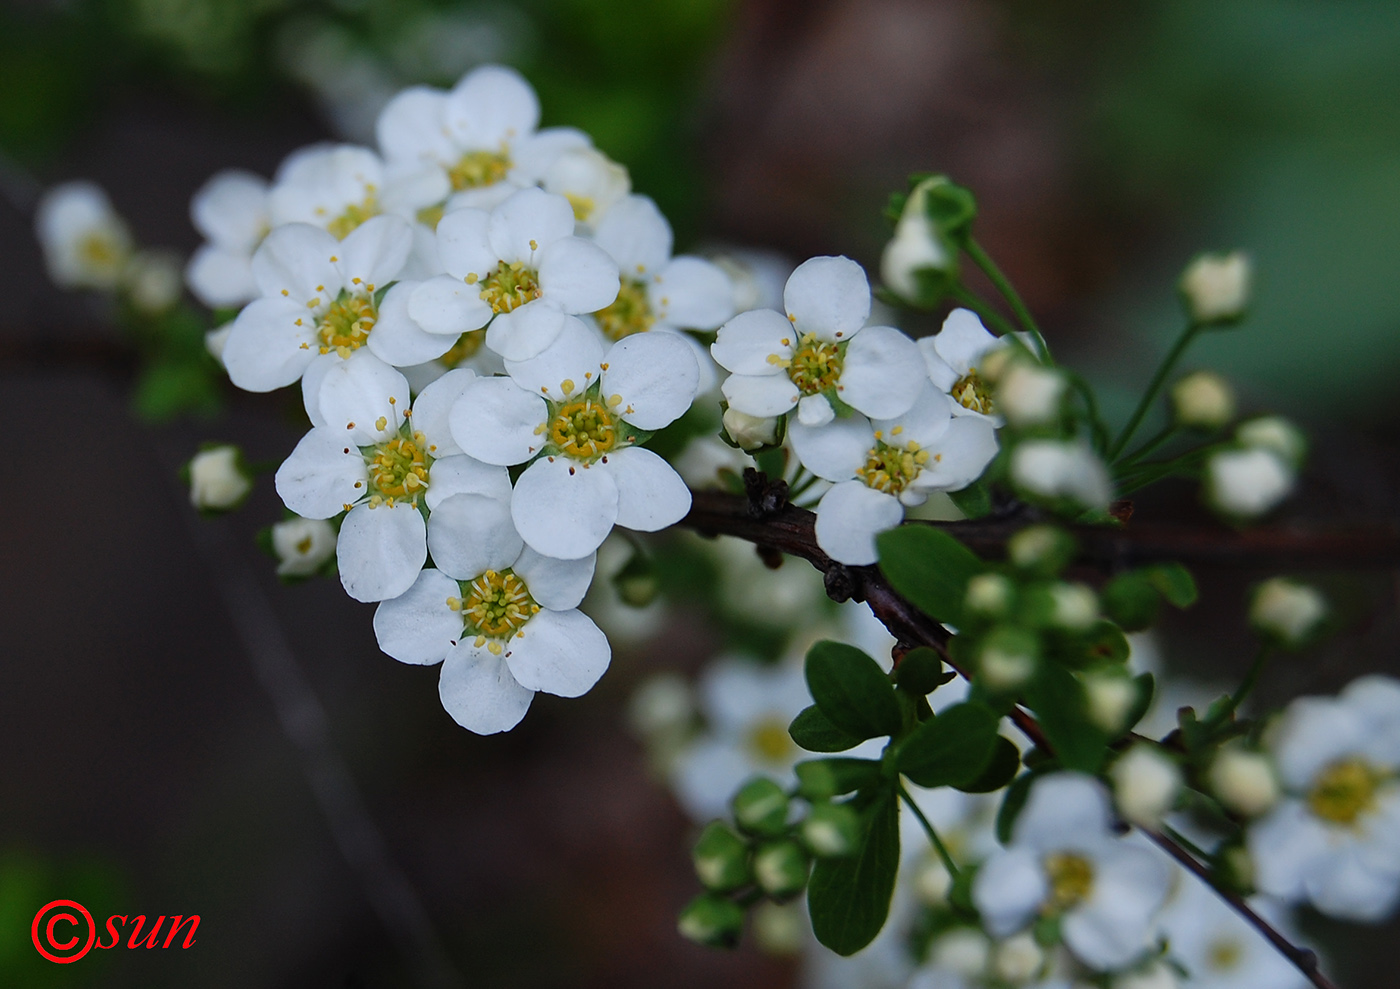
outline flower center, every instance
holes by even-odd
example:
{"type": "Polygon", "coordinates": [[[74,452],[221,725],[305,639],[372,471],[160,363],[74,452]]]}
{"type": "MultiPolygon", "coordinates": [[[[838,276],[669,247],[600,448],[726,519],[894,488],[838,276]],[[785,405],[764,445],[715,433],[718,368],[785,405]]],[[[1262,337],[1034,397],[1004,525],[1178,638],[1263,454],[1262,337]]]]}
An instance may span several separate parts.
{"type": "Polygon", "coordinates": [[[778,719],[772,717],[761,719],[750,728],[746,740],[749,751],[760,760],[771,763],[781,762],[793,754],[794,745],[787,731],[786,723],[778,719]]]}
{"type": "MultiPolygon", "coordinates": [[[[396,500],[407,500],[416,506],[418,496],[426,492],[429,472],[433,459],[426,451],[427,447],[426,439],[421,432],[414,432],[412,438],[396,437],[367,450],[366,459],[372,490],[376,492],[370,498],[371,508],[386,503],[391,507],[396,500]]],[[[377,425],[381,430],[386,423],[382,417],[377,425]]]]}
{"type": "Polygon", "coordinates": [[[448,171],[448,177],[453,191],[458,191],[492,185],[504,180],[512,166],[511,158],[503,151],[495,152],[481,150],[466,153],[448,171]]]}
{"type": "Polygon", "coordinates": [[[623,278],[617,298],[612,304],[594,314],[600,328],[607,337],[615,341],[649,329],[655,320],[648,301],[645,283],[639,281],[623,278]]]}
{"type": "Polygon", "coordinates": [[[802,337],[799,345],[788,362],[787,370],[790,378],[803,395],[819,394],[835,386],[840,378],[842,367],[842,355],[838,344],[818,340],[814,334],[810,333],[802,337]]]}
{"type": "Polygon", "coordinates": [[[462,334],[454,345],[443,355],[439,358],[440,362],[450,368],[456,368],[477,354],[483,346],[486,330],[472,330],[462,334]]]}
{"type": "Polygon", "coordinates": [[[572,206],[576,221],[583,222],[589,218],[597,207],[593,198],[565,192],[565,196],[572,206]]]}
{"type": "Polygon", "coordinates": [[[364,222],[379,213],[374,187],[368,186],[366,198],[359,204],[352,203],[347,206],[343,213],[326,224],[326,230],[338,239],[343,239],[364,222]]]}
{"type": "Polygon", "coordinates": [[[954,400],[969,410],[990,415],[993,411],[993,404],[990,389],[974,368],[953,384],[950,395],[954,400]]]}
{"type": "Polygon", "coordinates": [[[1052,912],[1061,912],[1071,909],[1087,898],[1093,889],[1094,877],[1094,866],[1089,860],[1078,854],[1067,852],[1058,852],[1048,855],[1044,860],[1043,865],[1050,883],[1050,894],[1045,906],[1052,912]]]}
{"type": "MultiPolygon", "coordinates": [[[[538,284],[537,272],[518,261],[510,263],[500,261],[495,271],[480,281],[481,288],[478,296],[491,307],[494,313],[511,312],[516,308],[541,297],[542,292],[538,284]]],[[[474,272],[465,278],[466,284],[478,284],[478,279],[474,272]]]]}
{"type": "Polygon", "coordinates": [[[1206,955],[1207,964],[1212,971],[1219,972],[1228,972],[1237,968],[1244,959],[1244,949],[1238,940],[1220,938],[1211,942],[1207,948],[1206,955]]]}
{"type": "Polygon", "coordinates": [[[929,458],[929,453],[916,442],[911,442],[905,446],[887,444],[877,435],[876,445],[868,451],[866,463],[856,471],[857,476],[870,488],[889,494],[898,496],[919,475],[929,458]]]}
{"type": "Polygon", "coordinates": [[[317,331],[321,342],[320,353],[324,354],[334,350],[343,358],[348,358],[350,354],[365,344],[376,320],[376,312],[371,295],[358,293],[352,296],[343,289],[319,320],[317,331]]]}
{"type": "Polygon", "coordinates": [[[612,415],[604,404],[591,398],[583,397],[567,403],[561,407],[549,427],[549,441],[564,454],[576,459],[591,460],[613,448],[617,440],[617,428],[612,415]]]}
{"type": "Polygon", "coordinates": [[[98,233],[91,233],[80,240],[78,247],[78,254],[91,265],[101,268],[108,268],[114,266],[120,259],[122,253],[116,243],[105,235],[98,233]]]}
{"type": "Polygon", "coordinates": [[[1347,826],[1353,825],[1363,813],[1375,809],[1377,784],[1381,781],[1381,774],[1364,759],[1354,758],[1333,763],[1323,770],[1306,799],[1313,813],[1324,820],[1347,826]]]}
{"type": "Polygon", "coordinates": [[[502,640],[507,640],[513,635],[521,635],[520,629],[541,609],[531,596],[524,581],[508,569],[504,571],[488,570],[463,587],[464,597],[447,599],[448,606],[462,614],[466,631],[476,633],[475,646],[486,645],[493,654],[500,655],[502,640]]]}

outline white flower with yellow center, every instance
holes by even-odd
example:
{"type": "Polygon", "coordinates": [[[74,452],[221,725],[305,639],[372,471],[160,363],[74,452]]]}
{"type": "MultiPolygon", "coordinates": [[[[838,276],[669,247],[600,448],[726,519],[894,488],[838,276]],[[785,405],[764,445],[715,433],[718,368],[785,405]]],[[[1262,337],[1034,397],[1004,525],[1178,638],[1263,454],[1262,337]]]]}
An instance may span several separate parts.
{"type": "Polygon", "coordinates": [[[817,506],[815,529],[818,544],[832,559],[855,566],[876,562],[875,535],[901,523],[906,506],[921,505],[931,492],[958,490],[975,481],[998,452],[993,424],[983,419],[953,417],[948,398],[926,382],[918,400],[903,416],[872,421],[858,414],[815,428],[798,422],[790,424],[788,436],[796,456],[809,471],[834,483],[817,506]]]}
{"type": "Polygon", "coordinates": [[[900,331],[888,326],[864,326],[872,308],[868,281],[860,266],[846,257],[815,257],[803,263],[790,275],[784,290],[785,315],[770,309],[740,313],[721,327],[711,351],[717,362],[732,373],[721,387],[730,407],[758,417],[783,415],[797,407],[797,421],[812,427],[832,422],[838,410],[852,409],[875,418],[889,418],[906,413],[919,395],[925,376],[916,344],[900,331]]]}
{"type": "Polygon", "coordinates": [[[623,200],[631,191],[630,177],[626,168],[591,146],[572,147],[558,155],[544,172],[540,184],[547,192],[565,196],[574,208],[575,217],[582,230],[593,230],[614,205],[623,200]]]}
{"type": "Polygon", "coordinates": [[[241,170],[225,170],[214,175],[196,192],[191,202],[191,221],[206,240],[191,257],[185,271],[186,282],[195,296],[210,308],[240,306],[260,295],[251,264],[253,254],[270,229],[269,183],[261,177],[241,170]]]}
{"type": "Polygon", "coordinates": [[[560,559],[576,559],[593,553],[615,525],[651,532],[678,522],[690,508],[690,492],[670,464],[639,444],[686,412],[695,396],[699,373],[690,348],[672,334],[640,334],[617,342],[604,354],[596,335],[577,317],[569,317],[556,343],[529,362],[506,361],[509,378],[478,379],[469,384],[451,412],[451,433],[464,451],[482,461],[505,466],[529,463],[517,480],[511,507],[515,525],[528,546],[540,553],[560,559]]]}
{"type": "Polygon", "coordinates": [[[509,491],[493,494],[456,494],[439,503],[432,518],[451,517],[454,531],[428,529],[436,567],[423,570],[406,594],[380,604],[373,623],[381,650],[401,662],[424,665],[441,662],[440,695],[445,709],[462,726],[481,735],[508,730],[520,722],[538,690],[570,698],[582,695],[596,683],[610,663],[610,647],[604,634],[577,608],[594,576],[594,556],[568,562],[544,557],[525,547],[511,523],[509,491]]]}
{"type": "Polygon", "coordinates": [[[353,145],[314,145],[294,152],[280,165],[268,196],[268,210],[273,228],[290,223],[305,223],[318,226],[342,240],[371,217],[387,212],[383,165],[378,155],[369,149],[353,145]]]}
{"type": "Polygon", "coordinates": [[[544,177],[551,164],[566,150],[589,147],[589,137],[572,127],[537,130],[541,108],[532,87],[519,73],[507,67],[492,65],[471,70],[448,93],[419,85],[403,90],[381,110],[376,129],[379,146],[387,162],[387,171],[405,202],[415,210],[430,209],[445,202],[447,211],[466,206],[491,210],[517,189],[535,185],[544,177]]]}
{"type": "Polygon", "coordinates": [[[1285,796],[1270,813],[1250,826],[1247,841],[1259,890],[1292,902],[1306,901],[1325,914],[1352,920],[1377,922],[1389,915],[1400,901],[1400,681],[1375,674],[1353,682],[1336,698],[1306,697],[1294,701],[1266,736],[1285,796]]]}
{"type": "Polygon", "coordinates": [[[532,188],[518,191],[489,212],[469,207],[448,213],[437,226],[438,256],[446,273],[417,284],[408,297],[407,312],[423,331],[456,339],[467,332],[487,326],[485,344],[507,360],[523,361],[538,355],[561,334],[567,314],[594,312],[616,300],[618,289],[618,267],[601,247],[574,235],[574,212],[567,199],[532,188]]]}
{"type": "Polygon", "coordinates": [[[96,184],[85,181],[73,181],[50,188],[40,200],[36,215],[36,233],[43,251],[50,278],[61,288],[110,289],[116,287],[132,253],[131,235],[125,223],[113,208],[105,192],[96,184]]]}
{"type": "Polygon", "coordinates": [[[923,355],[929,377],[937,387],[950,395],[954,402],[953,414],[961,416],[983,416],[991,418],[999,425],[1001,419],[995,407],[994,390],[982,366],[989,354],[1009,344],[988,332],[977,315],[970,310],[960,308],[952,311],[945,320],[939,333],[919,339],[918,346],[923,355]]]}
{"type": "Polygon", "coordinates": [[[358,601],[377,601],[400,596],[412,586],[433,543],[435,561],[442,566],[437,543],[442,542],[446,554],[464,523],[453,513],[424,519],[446,499],[458,494],[509,496],[509,478],[504,468],[488,466],[466,456],[453,441],[447,422],[449,408],[475,376],[470,370],[453,371],[424,390],[410,409],[408,384],[402,375],[363,350],[334,366],[325,375],[319,387],[319,415],[323,423],[307,433],[276,473],[276,489],[289,509],[307,519],[327,519],[346,511],[337,540],[338,567],[345,590],[358,601]]]}
{"type": "Polygon", "coordinates": [[[270,536],[271,547],[278,560],[277,574],[284,577],[305,577],[314,574],[335,554],[337,533],[328,521],[295,517],[276,523],[271,527],[270,536]]]}
{"type": "Polygon", "coordinates": [[[1059,917],[1065,944],[1082,963],[1100,971],[1124,967],[1150,950],[1155,918],[1168,893],[1170,874],[1165,864],[1149,849],[1113,833],[1110,799],[1102,783],[1079,773],[1058,773],[1042,777],[1035,783],[1014,828],[1011,843],[986,861],[973,881],[972,898],[989,933],[1004,938],[1029,926],[1038,916],[1059,917]]]}
{"type": "MultiPolygon", "coordinates": [[[[612,342],[643,331],[677,332],[682,329],[713,331],[734,314],[732,283],[720,266],[701,258],[687,255],[672,257],[673,233],[670,224],[650,198],[632,194],[616,204],[597,225],[594,240],[617,262],[622,277],[616,301],[593,315],[602,334],[612,342]]],[[[686,333],[680,336],[695,349],[702,372],[701,393],[711,390],[717,377],[708,349],[686,333]]]]}
{"type": "Polygon", "coordinates": [[[412,236],[406,221],[385,215],[371,219],[341,241],[310,224],[288,224],[271,231],[253,256],[252,268],[261,296],[243,308],[231,329],[220,355],[234,385],[250,391],[265,392],[291,384],[307,373],[311,379],[304,389],[308,411],[316,423],[316,382],[332,363],[343,360],[367,345],[374,351],[373,334],[392,337],[394,325],[409,320],[398,296],[377,294],[397,276],[411,250],[412,236]],[[317,358],[325,358],[316,372],[307,372],[317,358]]]}
{"type": "MultiPolygon", "coordinates": [[[[1169,946],[1169,956],[1190,974],[1183,984],[1194,989],[1302,989],[1309,984],[1307,978],[1254,928],[1212,890],[1194,876],[1180,875],[1175,893],[1161,917],[1161,927],[1169,946]]],[[[1250,905],[1276,928],[1293,938],[1287,910],[1268,898],[1254,898],[1250,905]]]]}

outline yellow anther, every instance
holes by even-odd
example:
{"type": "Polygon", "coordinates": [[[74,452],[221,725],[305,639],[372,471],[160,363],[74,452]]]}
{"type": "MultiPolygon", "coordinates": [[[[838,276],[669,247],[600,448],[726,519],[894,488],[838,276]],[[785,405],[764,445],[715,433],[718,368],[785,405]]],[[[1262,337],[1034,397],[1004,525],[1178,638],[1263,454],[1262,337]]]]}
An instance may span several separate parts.
{"type": "Polygon", "coordinates": [[[575,389],[575,382],[571,379],[565,378],[560,385],[562,393],[566,396],[571,395],[575,389]]]}
{"type": "Polygon", "coordinates": [[[387,417],[381,416],[376,419],[375,427],[377,431],[383,431],[387,425],[387,417]]]}
{"type": "Polygon", "coordinates": [[[531,239],[529,242],[530,247],[532,251],[538,250],[538,244],[535,239],[531,239]]]}
{"type": "Polygon", "coordinates": [[[465,153],[448,171],[448,176],[452,189],[459,192],[466,189],[493,185],[504,179],[513,165],[504,144],[500,152],[494,152],[483,150],[465,153]]]}
{"type": "Polygon", "coordinates": [[[891,431],[891,435],[896,436],[900,435],[904,431],[904,427],[901,425],[895,425],[891,431]]]}
{"type": "Polygon", "coordinates": [[[535,270],[527,268],[520,262],[510,264],[500,261],[495,272],[482,279],[479,297],[491,307],[494,313],[510,312],[522,305],[539,298],[542,294],[535,270]]]}
{"type": "Polygon", "coordinates": [[[477,634],[476,644],[478,648],[489,641],[494,651],[500,648],[499,640],[506,639],[517,633],[535,612],[537,608],[524,581],[510,570],[499,572],[488,570],[467,585],[461,608],[466,629],[477,634]]]}
{"type": "Polygon", "coordinates": [[[594,315],[599,327],[610,340],[619,340],[631,335],[649,330],[656,320],[650,308],[645,283],[626,278],[621,281],[616,299],[608,306],[594,315]]]}
{"type": "MultiPolygon", "coordinates": [[[[549,440],[561,452],[577,460],[592,461],[614,447],[617,437],[617,430],[608,407],[584,396],[561,407],[549,426],[549,440]]],[[[613,405],[621,402],[621,396],[613,396],[607,403],[613,405]]]]}

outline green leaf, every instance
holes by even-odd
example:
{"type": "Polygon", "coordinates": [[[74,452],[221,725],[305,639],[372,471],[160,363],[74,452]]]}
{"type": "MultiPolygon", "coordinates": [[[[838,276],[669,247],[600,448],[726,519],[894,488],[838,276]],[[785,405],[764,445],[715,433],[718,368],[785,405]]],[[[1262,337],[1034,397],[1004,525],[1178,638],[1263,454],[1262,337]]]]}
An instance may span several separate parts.
{"type": "Polygon", "coordinates": [[[1133,729],[1146,714],[1150,707],[1155,694],[1155,677],[1150,672],[1144,672],[1133,678],[1133,681],[1138,688],[1138,696],[1125,723],[1125,732],[1133,729]]]}
{"type": "Polygon", "coordinates": [[[876,539],[880,567],[896,590],[918,608],[936,620],[959,624],[968,581],[984,569],[984,564],[974,553],[946,532],[926,526],[906,525],[881,533],[876,539]]]}
{"type": "Polygon", "coordinates": [[[838,729],[861,740],[897,733],[901,726],[900,711],[890,682],[875,660],[855,647],[827,640],[819,642],[810,649],[806,658],[805,673],[808,686],[816,705],[838,729]]]}
{"type": "Polygon", "coordinates": [[[1178,563],[1166,563],[1152,566],[1146,570],[1148,578],[1165,599],[1177,608],[1187,608],[1194,604],[1198,597],[1198,591],[1193,577],[1185,567],[1178,563]]]}
{"type": "Polygon", "coordinates": [[[1027,772],[1016,778],[1007,789],[997,813],[995,824],[995,830],[998,841],[1003,845],[1010,844],[1015,823],[1028,798],[1031,786],[1036,776],[1035,773],[1027,772]]]}
{"type": "Polygon", "coordinates": [[[1027,703],[1035,713],[1058,760],[1064,768],[1096,773],[1106,753],[1107,736],[1104,731],[1090,722],[1087,717],[1087,706],[1082,685],[1066,670],[1052,663],[1043,662],[1025,689],[1027,703]]]}
{"type": "Polygon", "coordinates": [[[1156,621],[1160,606],[1161,595],[1154,583],[1141,570],[1120,575],[1109,582],[1102,590],[1101,603],[1106,614],[1126,631],[1138,631],[1148,628],[1156,621]]]}
{"type": "Polygon", "coordinates": [[[1016,775],[1021,766],[1019,750],[1015,744],[1003,736],[998,735],[992,757],[984,771],[975,779],[956,788],[968,793],[990,793],[1001,789],[1009,784],[1016,775]]]}
{"type": "Polygon", "coordinates": [[[899,865],[900,847],[897,800],[892,789],[884,793],[869,811],[869,822],[858,849],[852,855],[818,860],[808,883],[808,905],[814,933],[821,943],[839,955],[848,956],[867,946],[881,930],[887,917],[899,865]]]}
{"type": "Polygon", "coordinates": [[[815,752],[838,752],[847,750],[856,746],[863,740],[840,730],[814,704],[800,712],[790,725],[788,731],[794,742],[805,750],[815,752]]]}
{"type": "Polygon", "coordinates": [[[1095,666],[1107,663],[1121,663],[1126,661],[1130,652],[1130,647],[1122,630],[1112,622],[1107,620],[1100,620],[1087,633],[1084,642],[1083,659],[1086,665],[1095,666]]]}
{"type": "Polygon", "coordinates": [[[961,490],[948,493],[949,498],[960,511],[969,519],[983,518],[992,512],[992,503],[990,489],[986,482],[980,480],[961,490]]]}
{"type": "Polygon", "coordinates": [[[919,647],[908,652],[900,659],[896,672],[896,682],[899,689],[920,697],[927,695],[956,675],[950,672],[945,674],[941,657],[936,650],[926,647],[919,647]]]}
{"type": "Polygon", "coordinates": [[[798,794],[808,800],[827,800],[834,796],[852,792],[881,779],[881,763],[877,760],[838,757],[803,761],[796,764],[794,770],[798,780],[798,794]]]}
{"type": "Polygon", "coordinates": [[[965,702],[953,706],[921,724],[901,745],[898,760],[899,770],[922,787],[959,786],[973,782],[987,769],[995,753],[999,718],[990,708],[976,702],[965,702]]]}

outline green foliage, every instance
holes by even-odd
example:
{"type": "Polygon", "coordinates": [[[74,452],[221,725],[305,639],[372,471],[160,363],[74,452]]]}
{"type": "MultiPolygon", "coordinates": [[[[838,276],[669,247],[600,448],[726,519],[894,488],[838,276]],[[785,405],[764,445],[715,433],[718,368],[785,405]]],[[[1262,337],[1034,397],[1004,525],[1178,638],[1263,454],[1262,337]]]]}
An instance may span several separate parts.
{"type": "Polygon", "coordinates": [[[998,791],[1009,784],[1015,777],[1021,766],[1019,750],[1015,744],[1005,737],[998,734],[990,761],[980,775],[956,788],[969,793],[990,793],[998,791]]]}
{"type": "Polygon", "coordinates": [[[735,795],[732,801],[732,808],[735,819],[741,829],[751,834],[763,836],[780,835],[786,830],[789,804],[788,797],[777,783],[765,777],[756,777],[744,785],[735,795]]]}
{"type": "Polygon", "coordinates": [[[880,568],[897,591],[922,611],[939,621],[959,624],[968,581],[986,567],[979,558],[955,538],[944,531],[927,526],[905,525],[879,534],[876,539],[880,568]]]}
{"type": "Polygon", "coordinates": [[[856,746],[863,740],[836,727],[815,704],[801,711],[789,726],[789,734],[796,744],[807,751],[820,752],[838,752],[847,750],[856,746]]]}
{"type": "Polygon", "coordinates": [[[818,860],[808,883],[808,904],[813,930],[819,942],[842,956],[848,956],[867,946],[880,931],[887,917],[899,865],[900,845],[897,799],[892,788],[879,793],[865,810],[866,824],[857,849],[848,856],[818,860]]]}
{"type": "Polygon", "coordinates": [[[707,946],[731,948],[736,946],[742,933],[745,911],[740,905],[722,896],[712,893],[704,893],[692,900],[681,912],[677,926],[680,933],[688,939],[707,946]]]}
{"type": "Polygon", "coordinates": [[[901,725],[902,717],[889,680],[873,659],[855,647],[831,641],[821,641],[807,653],[805,672],[808,686],[816,705],[831,723],[842,732],[861,740],[897,733],[901,725]]]}
{"type": "Polygon", "coordinates": [[[1105,732],[1088,720],[1086,701],[1083,688],[1075,677],[1062,668],[1050,663],[1043,663],[1026,687],[1025,694],[1028,705],[1035,714],[1059,762],[1065,768],[1095,774],[1105,758],[1108,738],[1105,732]]]}
{"type": "Polygon", "coordinates": [[[956,674],[951,671],[944,671],[942,660],[936,651],[927,647],[919,647],[908,652],[900,660],[895,672],[897,688],[919,697],[927,695],[938,687],[954,678],[956,674]]]}
{"type": "Polygon", "coordinates": [[[747,884],[751,878],[748,861],[749,857],[748,843],[723,822],[713,820],[702,832],[693,849],[692,859],[697,877],[707,889],[718,892],[731,891],[747,884]]]}
{"type": "Polygon", "coordinates": [[[798,780],[798,795],[808,800],[828,800],[832,797],[852,792],[876,782],[881,778],[881,763],[876,760],[841,757],[801,761],[793,767],[798,780]]]}
{"type": "Polygon", "coordinates": [[[991,709],[981,703],[965,702],[951,707],[920,724],[899,746],[898,765],[901,772],[918,785],[930,788],[944,786],[962,787],[978,779],[989,767],[997,748],[999,718],[991,709]]]}

